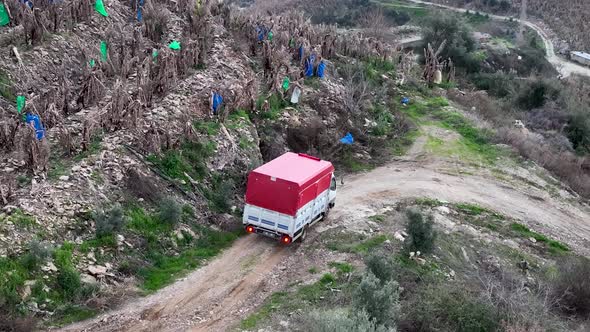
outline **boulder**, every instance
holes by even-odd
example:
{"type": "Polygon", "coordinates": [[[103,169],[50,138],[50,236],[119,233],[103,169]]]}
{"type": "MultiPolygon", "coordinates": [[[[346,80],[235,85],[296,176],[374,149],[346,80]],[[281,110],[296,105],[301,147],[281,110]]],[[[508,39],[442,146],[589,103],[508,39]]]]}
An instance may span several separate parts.
{"type": "Polygon", "coordinates": [[[396,231],[394,234],[394,237],[395,239],[400,241],[403,242],[405,241],[405,237],[402,235],[400,231],[396,231]]]}
{"type": "Polygon", "coordinates": [[[95,284],[99,281],[95,280],[97,279],[91,275],[84,273],[80,275],[80,278],[83,283],[90,284],[95,284]]]}
{"type": "Polygon", "coordinates": [[[41,268],[42,271],[49,272],[57,272],[58,270],[56,266],[51,262],[48,262],[47,264],[42,267],[41,268]]]}
{"type": "Polygon", "coordinates": [[[107,270],[108,269],[104,266],[98,265],[89,265],[87,269],[89,273],[93,275],[98,276],[106,274],[107,270]]]}

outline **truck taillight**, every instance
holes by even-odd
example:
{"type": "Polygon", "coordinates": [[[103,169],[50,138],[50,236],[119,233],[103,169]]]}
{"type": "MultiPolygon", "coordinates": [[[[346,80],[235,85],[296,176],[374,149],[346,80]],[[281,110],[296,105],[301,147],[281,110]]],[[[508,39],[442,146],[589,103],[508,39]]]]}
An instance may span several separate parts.
{"type": "Polygon", "coordinates": [[[290,244],[292,240],[290,239],[292,238],[286,235],[283,235],[281,238],[281,243],[286,244],[290,244]]]}
{"type": "Polygon", "coordinates": [[[255,230],[253,226],[247,226],[246,229],[247,232],[250,233],[254,233],[255,230]]]}

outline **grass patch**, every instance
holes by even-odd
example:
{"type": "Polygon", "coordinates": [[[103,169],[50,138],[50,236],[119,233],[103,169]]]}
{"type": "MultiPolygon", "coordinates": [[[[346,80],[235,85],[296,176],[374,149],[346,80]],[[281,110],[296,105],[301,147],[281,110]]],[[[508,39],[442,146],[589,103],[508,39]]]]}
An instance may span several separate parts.
{"type": "Polygon", "coordinates": [[[229,115],[227,120],[226,123],[227,128],[235,130],[246,126],[251,125],[251,120],[249,115],[247,111],[243,110],[237,110],[229,115]]]}
{"type": "Polygon", "coordinates": [[[87,150],[80,153],[73,158],[74,161],[79,161],[83,160],[92,155],[96,154],[101,151],[102,147],[102,142],[103,136],[102,132],[97,134],[93,135],[90,140],[90,143],[87,150]]]}
{"type": "MultiPolygon", "coordinates": [[[[288,101],[284,100],[277,94],[273,94],[266,98],[264,94],[258,98],[257,103],[257,109],[264,109],[265,101],[269,102],[268,103],[268,110],[262,113],[261,114],[261,118],[271,120],[276,120],[280,117],[281,111],[289,105],[288,101]]],[[[309,79],[304,81],[306,82],[310,80],[309,79]]]]}
{"type": "Polygon", "coordinates": [[[242,150],[246,150],[254,147],[255,145],[246,138],[244,137],[243,137],[239,139],[238,145],[242,150]]]}
{"type": "Polygon", "coordinates": [[[104,184],[104,178],[101,171],[95,170],[90,174],[90,178],[96,183],[100,185],[104,184]]]}
{"type": "Polygon", "coordinates": [[[567,245],[556,240],[551,239],[544,235],[531,230],[527,227],[521,224],[517,223],[510,223],[510,229],[513,233],[516,236],[524,238],[534,238],[537,242],[541,242],[547,245],[547,248],[550,253],[556,255],[561,255],[570,252],[570,249],[567,245]]]}
{"type": "Polygon", "coordinates": [[[407,151],[412,145],[415,141],[420,135],[420,131],[415,129],[411,129],[402,136],[398,138],[391,140],[390,147],[391,151],[394,156],[401,156],[405,155],[407,151]]]}
{"type": "Polygon", "coordinates": [[[414,101],[400,110],[418,124],[433,124],[456,132],[462,135],[460,139],[448,141],[444,141],[435,137],[429,136],[425,147],[434,153],[446,156],[455,156],[462,160],[471,160],[480,161],[489,164],[493,164],[501,154],[500,150],[490,143],[491,132],[477,128],[459,112],[446,110],[443,108],[449,105],[447,100],[442,97],[429,98],[424,101],[414,101]]]}
{"type": "Polygon", "coordinates": [[[467,203],[457,203],[459,204],[455,204],[455,208],[466,214],[477,216],[486,213],[491,212],[487,209],[479,206],[475,204],[467,203]]]}
{"type": "Polygon", "coordinates": [[[272,294],[258,310],[241,321],[240,326],[241,330],[252,330],[263,323],[268,322],[273,314],[277,313],[286,314],[302,308],[312,308],[333,302],[340,302],[344,298],[350,297],[349,282],[345,280],[344,276],[341,278],[328,273],[322,276],[318,281],[310,285],[301,286],[295,290],[287,292],[276,292],[272,294]],[[341,289],[341,292],[333,292],[332,289],[341,289]]]}
{"type": "Polygon", "coordinates": [[[414,200],[414,203],[417,205],[429,207],[435,207],[442,206],[445,204],[444,203],[436,199],[434,199],[426,197],[421,197],[423,198],[418,198],[414,200]]]}
{"type": "Polygon", "coordinates": [[[382,76],[395,70],[395,64],[387,60],[380,58],[374,57],[370,57],[367,59],[362,61],[363,70],[365,79],[372,85],[378,85],[382,84],[384,80],[382,76]]]}
{"type": "Polygon", "coordinates": [[[374,2],[378,4],[386,9],[394,10],[396,12],[405,15],[410,18],[410,23],[417,24],[421,22],[431,14],[429,8],[421,6],[417,4],[404,2],[395,0],[383,0],[374,2]]]}
{"type": "Polygon", "coordinates": [[[67,305],[63,310],[62,308],[63,315],[60,315],[60,318],[53,321],[52,320],[52,324],[56,326],[64,326],[76,322],[88,319],[93,317],[97,315],[98,311],[84,307],[73,305],[67,305]]]}
{"type": "MultiPolygon", "coordinates": [[[[25,214],[21,209],[17,209],[12,212],[12,214],[4,219],[5,222],[12,222],[15,226],[24,228],[29,229],[38,225],[37,224],[35,217],[25,214]]],[[[4,220],[0,219],[0,222],[4,220]]]]}
{"type": "Polygon", "coordinates": [[[117,242],[114,234],[106,235],[90,240],[85,241],[81,244],[79,248],[80,252],[84,253],[88,253],[93,248],[117,248],[117,242]]]}
{"type": "Polygon", "coordinates": [[[249,330],[254,328],[262,321],[270,316],[270,314],[274,312],[288,301],[289,301],[289,293],[285,292],[274,292],[269,298],[263,306],[256,312],[248,316],[248,317],[241,321],[240,328],[244,330],[249,330]]]}
{"type": "Polygon", "coordinates": [[[309,267],[308,272],[312,274],[316,274],[318,272],[318,268],[314,266],[310,268],[309,267]]]}
{"type": "Polygon", "coordinates": [[[164,250],[153,248],[147,253],[147,257],[151,264],[151,266],[141,269],[139,273],[143,280],[141,287],[149,293],[157,290],[171,283],[188,271],[196,268],[202,265],[205,260],[213,257],[220,253],[223,249],[228,247],[237,238],[237,234],[217,231],[204,227],[200,227],[200,234],[194,241],[192,247],[183,251],[177,256],[171,255],[167,255],[164,250]]]}
{"type": "Polygon", "coordinates": [[[63,159],[62,159],[51,160],[50,165],[47,174],[48,179],[52,180],[56,180],[60,177],[69,174],[69,165],[66,164],[63,159]]]}
{"type": "Polygon", "coordinates": [[[378,235],[373,237],[372,237],[358,244],[353,247],[353,251],[359,253],[366,253],[378,247],[388,240],[387,236],[385,235],[378,235]]]}
{"type": "Polygon", "coordinates": [[[8,75],[5,71],[0,69],[0,96],[12,103],[16,102],[16,97],[12,83],[8,75]]]}
{"type": "Polygon", "coordinates": [[[220,124],[214,121],[196,121],[193,123],[193,127],[199,132],[205,134],[209,136],[214,136],[218,135],[220,130],[221,126],[220,124]]]}
{"type": "Polygon", "coordinates": [[[381,223],[385,221],[386,217],[383,215],[373,215],[375,216],[370,216],[369,219],[370,220],[374,222],[381,223]]]}
{"type": "Polygon", "coordinates": [[[169,150],[160,155],[150,155],[147,159],[162,171],[166,175],[171,178],[183,180],[188,183],[189,180],[185,173],[193,179],[200,180],[204,178],[208,172],[206,160],[214,154],[216,148],[215,143],[211,142],[202,143],[200,142],[184,142],[178,150],[169,150]]]}
{"type": "Polygon", "coordinates": [[[358,172],[368,171],[374,168],[374,166],[364,161],[356,159],[353,154],[350,150],[344,150],[341,161],[342,165],[347,171],[355,173],[358,172]]]}
{"type": "Polygon", "coordinates": [[[336,269],[337,270],[339,274],[348,274],[353,272],[354,271],[354,267],[350,264],[345,262],[331,262],[330,261],[329,266],[336,269]]]}
{"type": "Polygon", "coordinates": [[[315,77],[307,78],[304,81],[304,85],[308,86],[315,90],[319,90],[321,87],[321,82],[320,78],[313,76],[315,77]]]}

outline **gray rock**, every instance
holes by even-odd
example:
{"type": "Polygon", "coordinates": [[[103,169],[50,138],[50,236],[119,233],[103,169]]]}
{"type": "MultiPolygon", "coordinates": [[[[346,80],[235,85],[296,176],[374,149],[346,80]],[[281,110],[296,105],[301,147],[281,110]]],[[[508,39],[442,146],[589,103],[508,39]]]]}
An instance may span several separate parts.
{"type": "Polygon", "coordinates": [[[97,282],[96,278],[91,275],[84,273],[80,275],[80,277],[82,282],[88,284],[96,284],[97,282]]]}
{"type": "Polygon", "coordinates": [[[445,206],[439,206],[435,209],[438,211],[443,214],[445,214],[445,215],[450,213],[451,212],[449,208],[445,206]]]}
{"type": "Polygon", "coordinates": [[[87,269],[90,274],[95,275],[102,275],[106,274],[107,270],[108,269],[104,266],[98,265],[89,265],[87,269]]]}
{"type": "Polygon", "coordinates": [[[48,262],[45,266],[41,267],[41,270],[47,272],[57,272],[58,270],[56,266],[51,262],[48,262]]]}
{"type": "Polygon", "coordinates": [[[2,208],[2,211],[8,214],[11,214],[18,209],[18,207],[13,205],[7,205],[2,208]]]}
{"type": "Polygon", "coordinates": [[[60,176],[59,179],[61,181],[69,181],[69,176],[63,175],[65,176],[60,176]]]}

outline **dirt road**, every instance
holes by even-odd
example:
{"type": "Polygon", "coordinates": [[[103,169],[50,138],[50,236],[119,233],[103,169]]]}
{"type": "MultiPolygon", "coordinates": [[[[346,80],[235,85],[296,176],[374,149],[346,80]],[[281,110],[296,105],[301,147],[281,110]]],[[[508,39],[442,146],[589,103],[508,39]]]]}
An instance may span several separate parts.
{"type": "MultiPolygon", "coordinates": [[[[590,77],[590,67],[586,67],[559,57],[555,53],[553,43],[541,27],[530,21],[526,20],[522,22],[528,27],[536,31],[538,35],[542,38],[545,47],[547,60],[556,68],[563,77],[567,77],[573,74],[581,75],[590,77]]],[[[466,9],[440,4],[433,3],[419,0],[407,0],[413,3],[427,5],[463,13],[466,12],[466,9]]],[[[511,17],[489,14],[490,18],[498,20],[506,20],[511,17]]],[[[520,22],[521,20],[517,18],[512,18],[515,22],[520,22]]]]}
{"type": "MultiPolygon", "coordinates": [[[[297,264],[292,257],[301,257],[306,245],[282,247],[273,241],[252,234],[239,239],[233,246],[207,265],[174,284],[148,297],[136,299],[118,310],[106,313],[94,319],[66,327],[62,331],[224,331],[238,323],[273,290],[280,289],[293,280],[292,270],[282,273],[287,267],[297,264]]],[[[508,185],[485,175],[452,176],[444,170],[448,163],[433,157],[424,157],[423,146],[425,139],[421,137],[415,144],[406,158],[369,172],[348,177],[339,190],[336,209],[327,221],[311,231],[317,233],[338,225],[354,226],[374,212],[373,207],[382,203],[389,204],[408,197],[429,197],[452,202],[472,202],[521,220],[534,229],[566,242],[578,251],[587,255],[589,246],[586,239],[590,239],[590,212],[588,208],[553,198],[542,190],[528,186],[508,185]]]]}

